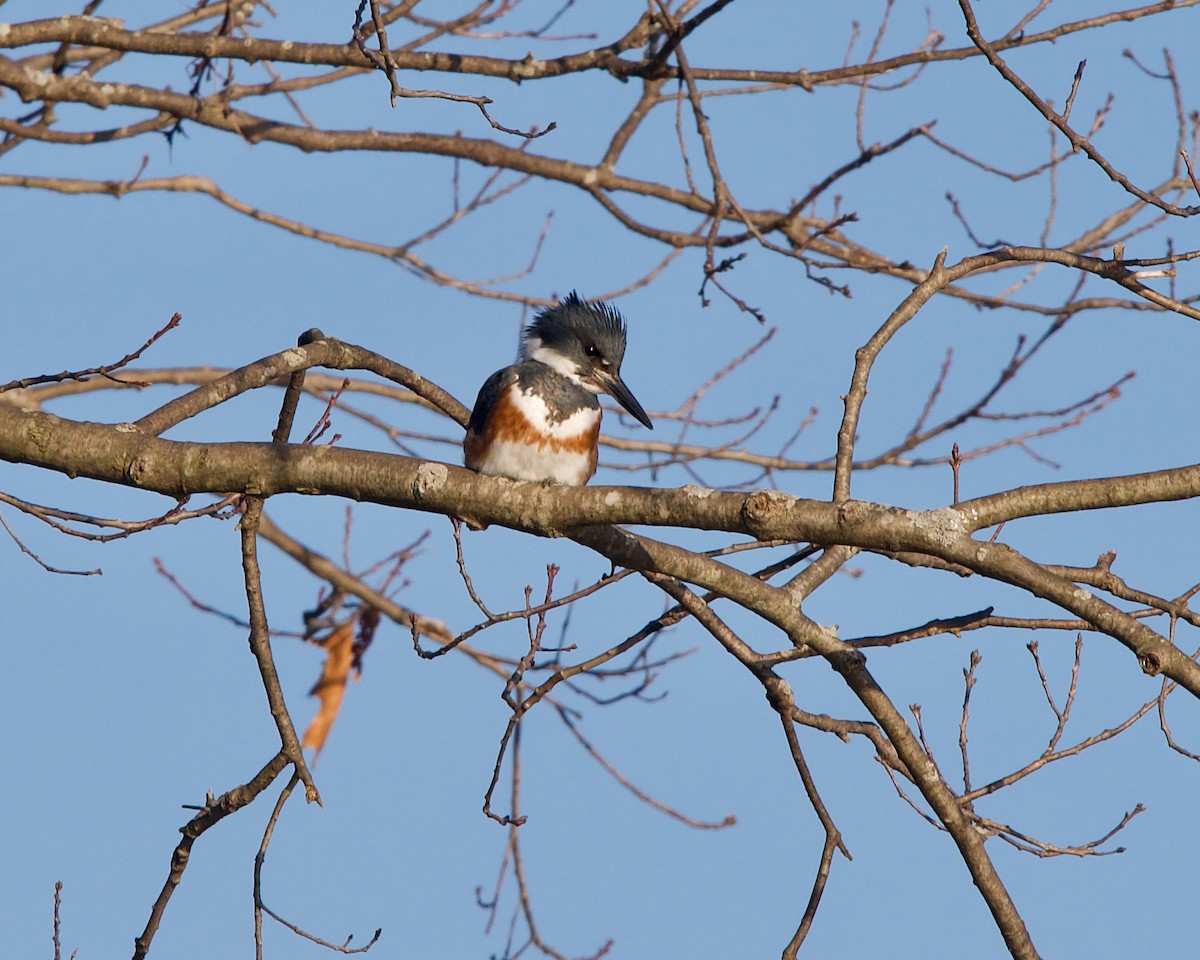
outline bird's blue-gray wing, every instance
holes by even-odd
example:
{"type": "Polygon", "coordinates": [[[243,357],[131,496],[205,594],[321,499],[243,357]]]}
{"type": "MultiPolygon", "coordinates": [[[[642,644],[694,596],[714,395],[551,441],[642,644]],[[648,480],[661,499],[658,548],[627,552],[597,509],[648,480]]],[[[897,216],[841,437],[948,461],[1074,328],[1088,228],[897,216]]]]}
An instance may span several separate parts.
{"type": "Polygon", "coordinates": [[[499,395],[508,387],[519,380],[519,372],[515,366],[510,366],[497,371],[486,380],[480,389],[468,425],[468,432],[479,434],[483,431],[488,412],[493,408],[499,395]]]}

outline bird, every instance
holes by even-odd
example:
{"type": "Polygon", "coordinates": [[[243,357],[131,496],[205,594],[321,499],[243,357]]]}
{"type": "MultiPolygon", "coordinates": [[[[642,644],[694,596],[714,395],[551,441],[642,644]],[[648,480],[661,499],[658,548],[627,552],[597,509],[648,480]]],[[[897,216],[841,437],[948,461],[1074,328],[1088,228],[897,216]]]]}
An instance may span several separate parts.
{"type": "Polygon", "coordinates": [[[539,312],[523,332],[519,361],[492,374],[481,387],[469,420],[463,445],[465,466],[479,473],[521,480],[578,486],[586,484],[596,472],[601,410],[597,395],[607,393],[646,428],[653,429],[652,421],[619,375],[627,340],[626,323],[614,306],[605,302],[586,302],[574,291],[553,306],[539,312]]]}

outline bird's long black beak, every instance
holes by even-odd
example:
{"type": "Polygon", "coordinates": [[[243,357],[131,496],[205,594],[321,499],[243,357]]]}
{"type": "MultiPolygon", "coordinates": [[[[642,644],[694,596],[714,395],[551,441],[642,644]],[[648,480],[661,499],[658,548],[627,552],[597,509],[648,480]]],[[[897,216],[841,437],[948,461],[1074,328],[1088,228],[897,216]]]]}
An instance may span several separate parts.
{"type": "Polygon", "coordinates": [[[642,424],[652,430],[653,424],[645,411],[618,374],[604,372],[599,375],[606,392],[642,424]]]}

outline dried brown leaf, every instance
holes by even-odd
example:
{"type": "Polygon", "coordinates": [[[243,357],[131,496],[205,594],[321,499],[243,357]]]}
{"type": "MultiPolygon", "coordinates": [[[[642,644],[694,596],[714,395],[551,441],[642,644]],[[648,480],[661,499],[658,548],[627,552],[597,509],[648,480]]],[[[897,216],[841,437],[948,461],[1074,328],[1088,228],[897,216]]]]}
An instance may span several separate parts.
{"type": "Polygon", "coordinates": [[[319,754],[323,747],[341,706],[353,660],[354,636],[353,621],[348,621],[335,629],[321,644],[327,652],[320,678],[310,691],[310,696],[318,696],[320,703],[319,709],[303,735],[302,747],[314,749],[315,754],[319,754]]]}

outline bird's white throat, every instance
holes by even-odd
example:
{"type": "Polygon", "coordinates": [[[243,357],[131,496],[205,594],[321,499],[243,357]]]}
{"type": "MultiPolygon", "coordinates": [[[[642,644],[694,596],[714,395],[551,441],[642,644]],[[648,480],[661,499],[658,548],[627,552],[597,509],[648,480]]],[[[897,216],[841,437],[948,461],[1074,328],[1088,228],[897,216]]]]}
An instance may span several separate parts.
{"type": "Polygon", "coordinates": [[[532,360],[544,364],[567,378],[579,386],[597,396],[603,391],[599,386],[584,379],[580,374],[577,365],[560,352],[545,344],[543,340],[535,335],[527,335],[523,341],[521,355],[522,360],[532,360]]]}

